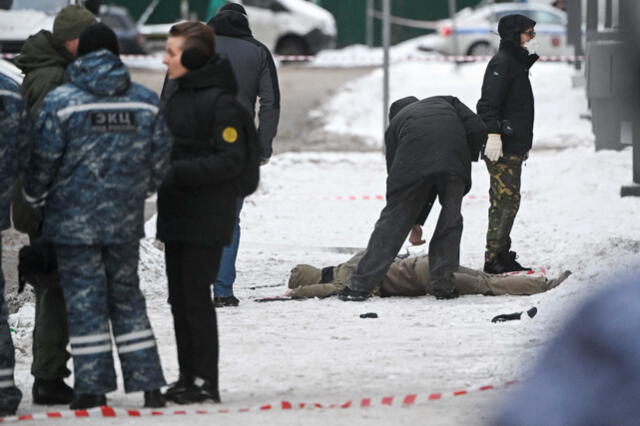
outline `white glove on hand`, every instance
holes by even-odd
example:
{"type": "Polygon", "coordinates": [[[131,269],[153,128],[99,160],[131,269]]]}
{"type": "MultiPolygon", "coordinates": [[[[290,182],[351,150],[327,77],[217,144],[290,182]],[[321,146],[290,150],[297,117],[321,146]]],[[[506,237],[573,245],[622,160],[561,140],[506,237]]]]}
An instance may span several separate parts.
{"type": "Polygon", "coordinates": [[[492,133],[488,135],[488,139],[485,147],[484,154],[486,158],[493,162],[497,161],[503,155],[501,135],[496,133],[492,133]]]}
{"type": "Polygon", "coordinates": [[[538,40],[534,38],[530,40],[523,45],[524,48],[528,51],[529,55],[533,55],[537,53],[539,51],[540,45],[538,40]]]}

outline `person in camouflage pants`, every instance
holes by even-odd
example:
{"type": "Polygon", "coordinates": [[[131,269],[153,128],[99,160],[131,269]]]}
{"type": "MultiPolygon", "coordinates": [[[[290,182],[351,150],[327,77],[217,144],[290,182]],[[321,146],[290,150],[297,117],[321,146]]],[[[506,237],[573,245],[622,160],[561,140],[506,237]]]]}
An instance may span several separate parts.
{"type": "MultiPolygon", "coordinates": [[[[10,228],[10,208],[11,192],[19,172],[25,168],[30,147],[30,123],[27,111],[21,96],[19,86],[5,76],[0,74],[0,231],[10,228]]],[[[2,240],[0,234],[0,418],[15,413],[22,397],[21,391],[15,386],[13,378],[15,357],[13,344],[8,323],[8,309],[5,299],[5,282],[1,267],[2,251],[2,240]]]]}
{"type": "Polygon", "coordinates": [[[45,206],[43,238],[55,245],[61,281],[67,308],[71,350],[75,375],[73,409],[84,409],[107,404],[105,394],[117,388],[112,356],[110,323],[122,367],[126,392],[144,391],[145,407],[159,407],[165,404],[160,389],[165,384],[155,340],[148,318],[137,272],[139,241],[144,235],[144,200],[157,189],[168,170],[172,139],[159,108],[159,100],[155,93],[131,81],[127,67],[121,62],[115,33],[103,24],[95,24],[81,34],[78,50],[79,58],[67,68],[71,82],[54,90],[46,97],[35,124],[38,133],[24,185],[25,199],[35,206],[45,206]]]}
{"type": "Polygon", "coordinates": [[[507,154],[495,162],[485,159],[490,178],[490,205],[485,259],[487,263],[494,262],[501,254],[510,252],[511,244],[510,234],[520,205],[521,196],[520,192],[523,155],[507,154]]]}

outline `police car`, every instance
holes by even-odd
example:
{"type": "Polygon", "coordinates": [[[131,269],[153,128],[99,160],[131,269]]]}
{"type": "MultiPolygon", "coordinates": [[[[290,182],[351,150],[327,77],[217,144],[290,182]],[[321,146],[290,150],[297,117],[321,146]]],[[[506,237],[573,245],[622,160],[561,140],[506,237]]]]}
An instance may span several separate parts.
{"type": "Polygon", "coordinates": [[[540,45],[538,54],[542,56],[569,55],[573,53],[572,47],[568,46],[566,35],[567,16],[565,12],[549,5],[532,3],[499,3],[497,4],[486,4],[472,9],[468,8],[462,10],[455,15],[455,30],[450,19],[438,21],[437,26],[437,33],[426,36],[420,47],[423,50],[439,52],[448,55],[469,55],[476,56],[493,55],[499,47],[500,39],[497,33],[497,23],[504,16],[512,14],[522,14],[536,21],[536,37],[540,45]],[[453,35],[455,31],[457,38],[457,50],[453,35]]]}

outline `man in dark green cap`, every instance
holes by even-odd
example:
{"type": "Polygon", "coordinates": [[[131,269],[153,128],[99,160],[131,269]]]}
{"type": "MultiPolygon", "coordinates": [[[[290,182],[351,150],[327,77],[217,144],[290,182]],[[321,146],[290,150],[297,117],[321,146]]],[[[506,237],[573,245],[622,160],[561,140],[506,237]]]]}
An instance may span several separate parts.
{"type": "MultiPolygon", "coordinates": [[[[82,6],[68,6],[59,12],[54,21],[53,32],[43,30],[32,36],[26,41],[20,54],[16,59],[16,65],[26,74],[22,86],[23,95],[32,116],[35,120],[46,94],[68,81],[65,69],[76,59],[80,34],[87,28],[97,22],[96,17],[82,6]]],[[[33,341],[33,362],[31,372],[35,379],[32,391],[34,404],[68,404],[73,397],[73,390],[62,380],[70,374],[66,366],[69,355],[66,349],[68,342],[67,320],[63,293],[58,281],[53,275],[42,285],[36,286],[35,293],[36,302],[33,341]]],[[[22,196],[22,185],[18,184],[13,199],[13,216],[14,226],[17,230],[28,234],[32,243],[40,237],[42,217],[39,211],[30,207],[22,196]]]]}

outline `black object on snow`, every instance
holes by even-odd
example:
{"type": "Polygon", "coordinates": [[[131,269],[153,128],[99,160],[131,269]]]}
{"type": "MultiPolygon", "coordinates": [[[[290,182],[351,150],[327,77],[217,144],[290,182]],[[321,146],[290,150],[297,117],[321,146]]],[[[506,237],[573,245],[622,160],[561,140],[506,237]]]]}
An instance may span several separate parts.
{"type": "Polygon", "coordinates": [[[360,318],[378,318],[378,317],[377,313],[369,312],[370,313],[360,314],[360,318]]]}
{"type": "MultiPolygon", "coordinates": [[[[520,320],[522,315],[524,312],[518,312],[510,314],[503,314],[495,316],[491,321],[493,323],[509,321],[514,320],[520,320]]],[[[533,318],[537,313],[537,307],[533,307],[526,311],[526,314],[530,317],[528,318],[533,318]]]]}

